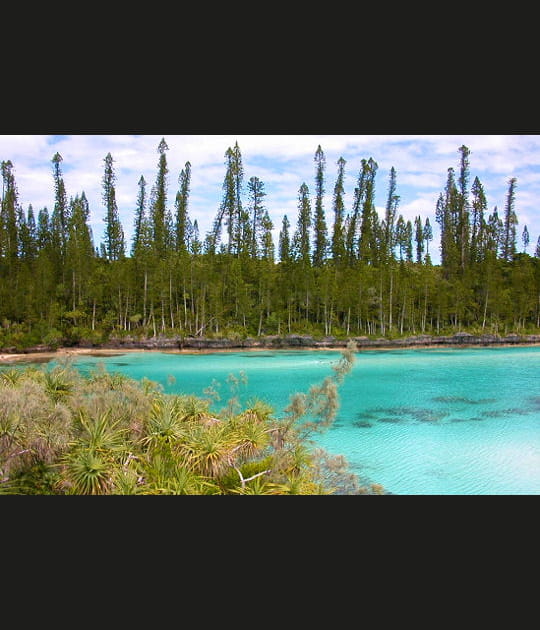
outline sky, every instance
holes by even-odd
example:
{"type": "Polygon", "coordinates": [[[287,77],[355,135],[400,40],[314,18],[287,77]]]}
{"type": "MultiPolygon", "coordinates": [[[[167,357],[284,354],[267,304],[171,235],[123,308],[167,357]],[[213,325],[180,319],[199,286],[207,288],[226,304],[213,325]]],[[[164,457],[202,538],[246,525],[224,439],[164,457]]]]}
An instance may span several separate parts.
{"type": "Polygon", "coordinates": [[[140,177],[145,176],[148,195],[157,177],[159,156],[157,148],[163,137],[169,148],[166,154],[168,170],[168,206],[173,213],[179,175],[187,161],[191,163],[191,180],[188,210],[191,221],[197,220],[202,240],[211,227],[223,196],[223,183],[226,171],[226,151],[238,141],[244,170],[243,203],[247,204],[247,183],[253,175],[263,182],[266,194],[264,204],[274,224],[274,238],[276,246],[284,214],[288,217],[293,233],[297,222],[299,188],[304,183],[308,185],[314,209],[316,164],[313,158],[320,145],[326,160],[324,176],[324,208],[330,235],[333,222],[333,193],[340,156],[345,159],[345,210],[351,211],[362,160],[372,158],[378,165],[375,183],[375,205],[381,219],[384,215],[391,167],[396,170],[396,194],[400,197],[397,212],[413,222],[416,216],[429,219],[434,231],[434,241],[429,245],[433,262],[438,263],[439,233],[435,218],[436,200],[445,187],[448,167],[453,167],[458,179],[460,167],[460,145],[468,146],[470,171],[469,189],[477,175],[486,193],[489,214],[497,205],[499,216],[503,216],[510,178],[516,177],[514,209],[518,219],[518,251],[524,250],[521,237],[525,224],[531,237],[528,252],[533,255],[540,231],[540,135],[531,134],[485,135],[274,135],[137,135],[77,134],[73,135],[0,135],[0,161],[11,160],[21,206],[26,211],[31,203],[36,215],[43,206],[51,212],[54,206],[53,157],[57,151],[63,158],[61,166],[68,199],[84,192],[89,202],[91,226],[96,246],[103,240],[105,208],[102,201],[104,160],[109,152],[113,158],[117,205],[129,252],[140,177]]]}

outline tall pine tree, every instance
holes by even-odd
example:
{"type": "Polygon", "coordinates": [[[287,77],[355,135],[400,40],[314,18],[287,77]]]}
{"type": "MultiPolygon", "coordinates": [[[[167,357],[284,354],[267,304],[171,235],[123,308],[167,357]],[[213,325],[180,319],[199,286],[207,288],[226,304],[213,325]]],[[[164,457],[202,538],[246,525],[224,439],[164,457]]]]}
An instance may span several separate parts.
{"type": "Polygon", "coordinates": [[[170,234],[168,234],[169,222],[169,218],[167,215],[167,187],[168,183],[167,179],[168,171],[167,161],[165,153],[169,148],[163,137],[158,146],[157,150],[159,154],[158,167],[158,171],[155,184],[151,192],[150,209],[150,221],[152,230],[153,250],[157,257],[161,259],[165,258],[170,240],[170,234]]]}
{"type": "Polygon", "coordinates": [[[103,201],[106,209],[106,213],[104,218],[105,226],[104,240],[106,256],[109,261],[116,261],[125,257],[125,245],[123,229],[120,220],[116,201],[115,184],[115,176],[113,164],[114,160],[109,152],[104,160],[105,168],[103,179],[103,201]]]}
{"type": "Polygon", "coordinates": [[[331,249],[333,260],[337,263],[342,262],[345,258],[346,251],[345,242],[345,227],[344,222],[345,214],[344,197],[345,193],[344,186],[344,172],[346,161],[343,157],[340,157],[337,163],[338,169],[338,173],[334,190],[333,202],[334,212],[334,218],[331,249]]]}
{"type": "Polygon", "coordinates": [[[312,223],[312,213],[309,195],[309,189],[305,181],[299,189],[298,204],[298,210],[297,227],[293,236],[293,240],[292,247],[295,260],[301,263],[303,267],[310,266],[311,240],[310,235],[310,231],[312,223]]]}
{"type": "Polygon", "coordinates": [[[320,145],[319,145],[315,154],[314,160],[316,164],[316,178],[315,176],[316,190],[314,221],[313,225],[314,230],[313,265],[316,267],[321,267],[326,259],[328,244],[327,228],[323,203],[324,189],[324,174],[326,163],[324,153],[320,145]]]}
{"type": "Polygon", "coordinates": [[[518,223],[517,217],[514,209],[515,199],[515,192],[517,179],[513,177],[508,181],[509,186],[508,190],[503,223],[503,238],[501,256],[504,261],[512,261],[516,253],[516,227],[518,223]]]}

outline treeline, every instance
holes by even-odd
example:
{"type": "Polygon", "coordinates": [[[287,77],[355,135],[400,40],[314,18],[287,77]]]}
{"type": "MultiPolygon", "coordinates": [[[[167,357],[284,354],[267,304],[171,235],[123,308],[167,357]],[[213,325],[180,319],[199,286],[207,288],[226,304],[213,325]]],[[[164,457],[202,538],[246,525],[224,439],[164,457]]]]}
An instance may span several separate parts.
{"type": "Polygon", "coordinates": [[[265,186],[257,176],[246,178],[238,143],[226,150],[222,200],[209,231],[203,236],[189,214],[191,165],[188,161],[180,173],[174,201],[169,199],[168,146],[163,138],[159,144],[156,179],[150,188],[142,175],[139,180],[130,243],[126,240],[116,201],[114,161],[110,153],[105,157],[102,184],[105,228],[103,241],[96,246],[89,223],[90,208],[84,190],[68,198],[62,174],[62,157],[57,153],[52,157],[53,209],[21,208],[12,162],[3,160],[0,224],[0,347],[84,342],[99,343],[114,335],[244,336],[297,333],[340,336],[359,335],[399,336],[420,333],[442,334],[461,330],[499,333],[536,331],[540,326],[540,237],[533,257],[527,253],[530,238],[526,225],[519,234],[515,208],[516,178],[509,179],[506,203],[500,215],[497,206],[490,211],[481,180],[470,175],[469,148],[460,146],[458,168],[448,167],[446,187],[439,195],[434,213],[440,234],[440,264],[432,264],[433,228],[428,217],[406,220],[400,212],[396,169],[390,170],[383,218],[375,209],[375,189],[378,166],[373,158],[362,159],[350,209],[345,208],[345,159],[338,159],[331,208],[323,207],[327,182],[325,155],[320,145],[315,152],[313,194],[305,181],[299,188],[296,224],[285,214],[279,227],[274,225],[265,206],[265,186]],[[273,237],[274,228],[280,232],[277,245],[273,237]]]}

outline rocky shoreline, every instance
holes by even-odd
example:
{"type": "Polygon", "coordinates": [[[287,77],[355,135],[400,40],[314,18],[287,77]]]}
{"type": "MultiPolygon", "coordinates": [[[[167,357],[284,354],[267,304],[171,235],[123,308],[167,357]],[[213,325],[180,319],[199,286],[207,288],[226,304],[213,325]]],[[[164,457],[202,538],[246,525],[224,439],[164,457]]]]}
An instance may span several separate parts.
{"type": "MultiPolygon", "coordinates": [[[[330,336],[318,338],[308,335],[291,334],[284,336],[275,335],[256,338],[235,339],[174,336],[170,337],[160,336],[143,339],[127,336],[120,337],[99,345],[81,344],[72,348],[63,348],[63,350],[79,350],[99,352],[101,350],[144,350],[193,351],[244,350],[253,349],[338,349],[346,347],[349,339],[355,342],[359,350],[374,348],[402,348],[452,346],[490,346],[529,345],[540,344],[540,335],[527,335],[509,334],[502,336],[489,334],[475,335],[463,331],[448,336],[420,335],[394,339],[382,338],[370,338],[363,336],[340,339],[330,336]]],[[[20,350],[13,348],[1,348],[2,358],[8,355],[34,354],[55,352],[55,349],[45,345],[39,345],[20,350]]]]}

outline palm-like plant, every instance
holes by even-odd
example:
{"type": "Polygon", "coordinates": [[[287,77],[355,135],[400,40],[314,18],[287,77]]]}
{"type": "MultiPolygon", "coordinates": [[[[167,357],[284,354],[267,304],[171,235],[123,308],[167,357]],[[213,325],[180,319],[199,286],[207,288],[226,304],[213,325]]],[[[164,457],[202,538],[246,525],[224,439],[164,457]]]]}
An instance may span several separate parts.
{"type": "Polygon", "coordinates": [[[238,438],[233,430],[226,424],[216,424],[208,427],[197,425],[188,433],[180,446],[180,450],[192,464],[195,471],[201,475],[212,478],[216,478],[223,474],[231,467],[235,447],[239,446],[238,438]]]}
{"type": "Polygon", "coordinates": [[[66,489],[68,494],[97,495],[110,494],[112,483],[112,470],[111,463],[101,453],[91,450],[78,449],[67,456],[63,461],[64,464],[59,488],[66,489]]]}
{"type": "Polygon", "coordinates": [[[92,384],[100,384],[104,389],[115,390],[121,389],[124,384],[129,380],[128,376],[118,372],[109,373],[105,368],[101,368],[102,364],[98,364],[99,366],[96,370],[92,372],[89,381],[92,384]]]}
{"type": "Polygon", "coordinates": [[[183,426],[181,409],[176,398],[162,397],[155,400],[150,413],[145,429],[145,433],[140,442],[146,447],[151,448],[161,443],[174,443],[181,439],[185,431],[185,427],[183,426]]]}
{"type": "Polygon", "coordinates": [[[68,370],[61,368],[53,368],[52,370],[43,372],[43,379],[45,392],[55,403],[63,400],[72,392],[74,387],[73,376],[68,370]]]}
{"type": "Polygon", "coordinates": [[[37,461],[52,463],[63,452],[68,448],[73,438],[74,429],[70,410],[62,403],[56,403],[53,405],[45,408],[34,414],[31,419],[27,421],[27,443],[34,453],[37,461]]]}
{"type": "Polygon", "coordinates": [[[190,461],[173,450],[170,444],[162,444],[149,452],[146,459],[142,462],[141,475],[142,484],[140,492],[144,494],[163,494],[186,495],[215,494],[219,492],[218,486],[209,480],[202,477],[195,472],[190,461]]]}
{"type": "Polygon", "coordinates": [[[111,478],[111,486],[112,484],[111,494],[128,495],[135,495],[143,493],[142,480],[137,466],[133,466],[132,463],[135,459],[130,452],[123,465],[114,469],[111,478]]]}
{"type": "Polygon", "coordinates": [[[0,413],[0,481],[8,481],[12,470],[16,470],[20,465],[20,457],[24,455],[30,451],[27,444],[26,437],[26,428],[19,415],[8,410],[7,413],[0,413]]]}
{"type": "Polygon", "coordinates": [[[248,399],[246,409],[242,412],[241,417],[250,420],[254,420],[258,422],[267,422],[271,417],[274,411],[273,407],[267,403],[259,399],[248,399]]]}
{"type": "Polygon", "coordinates": [[[212,415],[209,411],[210,401],[206,399],[197,398],[196,396],[188,395],[177,398],[178,402],[180,416],[183,422],[191,422],[207,424],[211,423],[212,415]]]}
{"type": "Polygon", "coordinates": [[[299,474],[297,475],[289,475],[284,482],[276,485],[280,488],[282,494],[295,495],[306,495],[327,494],[331,494],[331,492],[325,491],[322,485],[315,483],[309,474],[299,474]]]}
{"type": "Polygon", "coordinates": [[[235,452],[238,458],[247,459],[255,457],[269,445],[271,437],[265,425],[256,420],[250,419],[250,420],[242,422],[235,427],[235,436],[238,442],[235,452]]]}
{"type": "Polygon", "coordinates": [[[13,386],[23,377],[24,373],[20,369],[14,368],[8,368],[0,371],[0,386],[13,386]]]}
{"type": "Polygon", "coordinates": [[[116,453],[125,451],[127,447],[125,440],[127,429],[123,428],[119,428],[120,420],[113,422],[110,421],[110,411],[108,410],[101,414],[96,418],[91,418],[85,412],[80,412],[79,417],[79,423],[81,428],[81,432],[78,438],[78,446],[91,451],[101,452],[116,453]]]}
{"type": "Polygon", "coordinates": [[[277,495],[288,494],[288,488],[285,486],[264,480],[262,477],[258,477],[250,481],[240,488],[236,488],[231,491],[233,494],[248,495],[277,495]]]}

